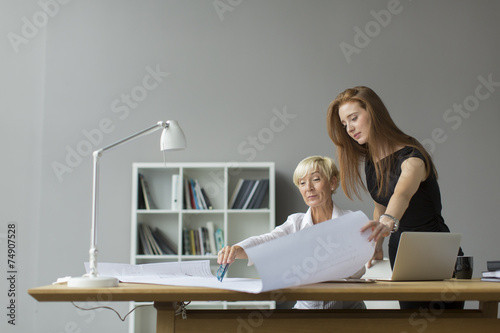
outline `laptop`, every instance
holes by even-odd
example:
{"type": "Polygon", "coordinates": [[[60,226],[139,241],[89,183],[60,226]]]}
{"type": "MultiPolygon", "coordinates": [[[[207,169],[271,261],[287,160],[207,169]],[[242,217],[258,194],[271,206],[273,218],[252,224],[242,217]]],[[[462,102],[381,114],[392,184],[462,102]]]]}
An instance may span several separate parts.
{"type": "Polygon", "coordinates": [[[436,232],[402,232],[392,274],[390,281],[417,281],[440,280],[448,279],[452,278],[459,249],[461,238],[461,234],[456,233],[436,232]]]}

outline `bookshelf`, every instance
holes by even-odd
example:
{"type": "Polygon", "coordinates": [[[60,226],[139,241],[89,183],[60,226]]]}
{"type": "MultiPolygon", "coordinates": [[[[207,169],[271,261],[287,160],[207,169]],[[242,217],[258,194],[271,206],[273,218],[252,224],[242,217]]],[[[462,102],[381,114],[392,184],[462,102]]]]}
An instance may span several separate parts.
{"type": "MultiPolygon", "coordinates": [[[[198,163],[133,163],[132,184],[131,263],[138,264],[195,260],[210,260],[214,276],[218,266],[216,261],[218,249],[222,246],[234,244],[248,237],[265,233],[275,229],[275,167],[273,162],[198,163]],[[152,234],[156,233],[167,239],[167,244],[171,251],[161,251],[161,242],[152,234]],[[237,197],[239,193],[242,204],[234,206],[232,198],[237,197]],[[153,250],[155,244],[150,239],[155,239],[159,249],[153,250]],[[243,191],[242,183],[246,183],[246,195],[243,191]],[[219,235],[219,245],[216,240],[219,235]]],[[[187,308],[225,309],[230,308],[254,308],[271,309],[275,307],[274,302],[193,302],[187,308]]],[[[130,332],[155,332],[154,321],[148,320],[155,309],[139,308],[131,317],[130,332]]],[[[247,266],[247,260],[239,260],[228,269],[227,277],[259,277],[254,266],[247,266]]]]}

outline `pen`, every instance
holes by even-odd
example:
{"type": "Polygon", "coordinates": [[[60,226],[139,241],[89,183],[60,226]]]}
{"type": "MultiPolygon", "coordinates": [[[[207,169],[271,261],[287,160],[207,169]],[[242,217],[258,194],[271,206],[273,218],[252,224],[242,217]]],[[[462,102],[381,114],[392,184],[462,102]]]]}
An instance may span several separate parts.
{"type": "Polygon", "coordinates": [[[221,264],[218,270],[217,271],[217,277],[218,281],[222,282],[223,279],[226,273],[229,266],[229,264],[221,264]]]}

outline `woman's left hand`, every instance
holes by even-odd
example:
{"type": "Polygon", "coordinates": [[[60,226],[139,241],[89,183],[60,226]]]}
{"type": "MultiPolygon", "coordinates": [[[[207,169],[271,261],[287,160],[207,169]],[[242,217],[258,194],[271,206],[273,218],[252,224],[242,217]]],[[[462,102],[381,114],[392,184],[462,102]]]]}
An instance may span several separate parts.
{"type": "Polygon", "coordinates": [[[371,220],[361,228],[361,232],[363,232],[369,229],[373,230],[371,234],[368,238],[368,242],[373,240],[377,242],[380,238],[389,236],[391,234],[392,228],[392,227],[384,223],[382,223],[376,220],[371,220]]]}

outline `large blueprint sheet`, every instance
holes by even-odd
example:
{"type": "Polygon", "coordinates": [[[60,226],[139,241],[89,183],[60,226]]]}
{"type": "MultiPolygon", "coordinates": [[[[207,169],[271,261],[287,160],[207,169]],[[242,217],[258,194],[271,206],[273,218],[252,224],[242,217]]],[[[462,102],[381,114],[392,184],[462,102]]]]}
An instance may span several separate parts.
{"type": "Polygon", "coordinates": [[[222,283],[210,272],[210,260],[136,265],[105,263],[100,263],[98,268],[101,276],[115,276],[122,282],[133,283],[145,283],[169,285],[208,287],[254,293],[331,280],[346,278],[357,272],[372,258],[375,244],[367,240],[371,230],[361,233],[360,228],[369,221],[365,214],[359,211],[330,220],[300,231],[254,247],[245,251],[256,266],[261,279],[235,278],[224,278],[222,283]]]}

